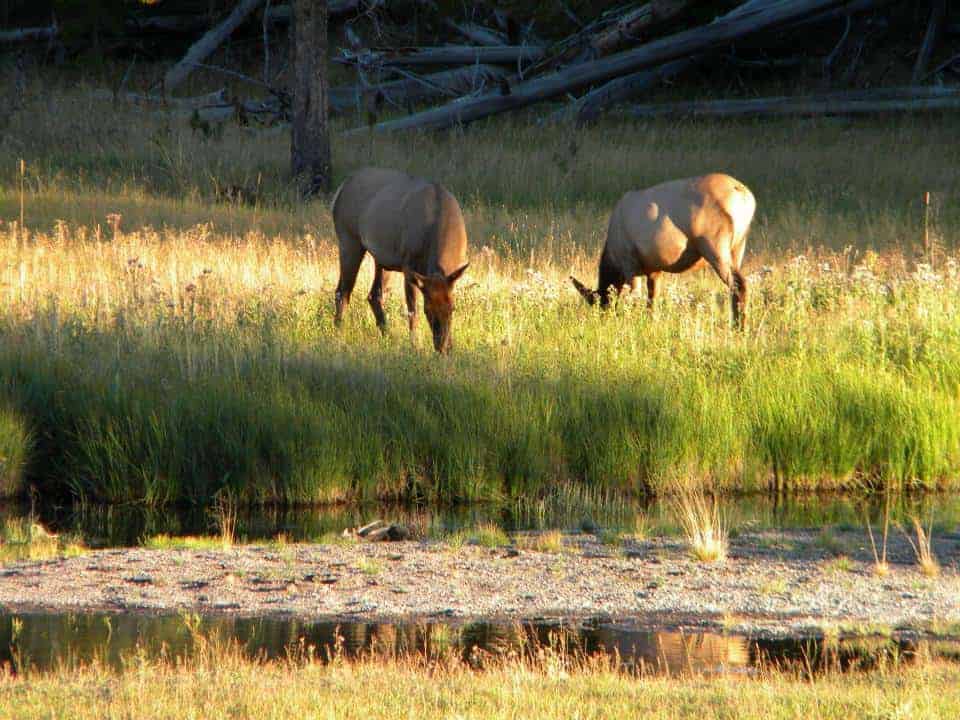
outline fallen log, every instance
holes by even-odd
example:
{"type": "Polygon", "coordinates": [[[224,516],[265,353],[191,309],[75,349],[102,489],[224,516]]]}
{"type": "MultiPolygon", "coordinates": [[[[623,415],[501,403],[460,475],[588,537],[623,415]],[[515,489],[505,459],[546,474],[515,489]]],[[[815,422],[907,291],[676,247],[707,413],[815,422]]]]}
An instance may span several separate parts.
{"type": "Polygon", "coordinates": [[[898,112],[945,110],[960,110],[960,88],[908,86],[860,91],[840,92],[801,96],[785,96],[749,99],[659,103],[628,106],[624,112],[635,118],[673,117],[769,117],[807,115],[853,115],[898,112]]]}
{"type": "MultiPolygon", "coordinates": [[[[617,78],[591,91],[577,100],[572,105],[557,112],[550,119],[558,121],[575,113],[577,126],[596,120],[605,109],[629,100],[696,65],[702,58],[698,56],[685,57],[658,67],[617,78]]],[[[772,0],[748,0],[722,17],[726,19],[737,17],[765,5],[769,5],[772,0]]]]}
{"type": "Polygon", "coordinates": [[[676,18],[696,4],[691,0],[654,0],[622,16],[614,27],[598,34],[590,40],[590,48],[597,57],[611,53],[638,39],[645,32],[659,25],[676,18]]]}
{"type": "Polygon", "coordinates": [[[362,86],[358,85],[349,85],[332,88],[329,95],[330,108],[341,113],[359,105],[358,100],[379,93],[384,102],[396,105],[406,105],[446,97],[454,97],[478,90],[491,87],[508,77],[508,72],[504,69],[488,65],[472,65],[426,75],[419,77],[415,76],[393,81],[362,86]]]}
{"type": "MultiPolygon", "coordinates": [[[[680,32],[596,61],[575,65],[557,73],[515,85],[509,94],[487,94],[470,100],[455,102],[403,118],[376,124],[373,128],[379,131],[391,131],[409,129],[440,129],[471,122],[501,112],[517,109],[637,71],[657,66],[676,59],[699,54],[751,34],[795,22],[843,4],[843,0],[773,0],[757,5],[756,9],[733,15],[729,14],[707,25],[680,32]]],[[[358,128],[347,132],[365,132],[368,128],[358,128]]]]}
{"type": "Polygon", "coordinates": [[[0,31],[0,45],[49,40],[57,36],[58,29],[55,24],[47,27],[34,27],[11,30],[0,31]]]}
{"type": "MultiPolygon", "coordinates": [[[[328,5],[328,19],[336,19],[358,13],[363,5],[369,10],[382,4],[384,0],[332,0],[328,5]]],[[[288,3],[271,7],[265,13],[267,22],[277,24],[289,24],[292,17],[292,9],[288,3]]]]}
{"type": "Polygon", "coordinates": [[[614,80],[582,96],[571,106],[560,112],[567,115],[576,112],[576,124],[581,125],[595,121],[603,111],[610,107],[621,103],[658,86],[665,81],[693,67],[702,59],[697,56],[673,61],[649,70],[640,71],[614,80]]]}
{"type": "Polygon", "coordinates": [[[529,75],[539,75],[563,65],[590,61],[609,54],[638,39],[641,35],[666,21],[674,18],[696,4],[691,0],[654,0],[636,8],[606,14],[574,35],[561,41],[548,50],[546,59],[528,70],[529,75]]]}
{"type": "Polygon", "coordinates": [[[385,67],[398,66],[464,65],[475,64],[502,64],[513,65],[533,62],[542,57],[544,52],[543,47],[529,46],[509,46],[483,47],[460,45],[422,48],[409,48],[379,51],[368,51],[361,53],[347,53],[342,57],[334,60],[341,63],[356,64],[367,67],[381,66],[385,67]]]}
{"type": "Polygon", "coordinates": [[[133,17],[125,20],[124,27],[128,32],[137,34],[156,33],[193,33],[207,27],[208,23],[205,15],[176,15],[133,17]]]}
{"type": "Polygon", "coordinates": [[[916,83],[921,81],[924,77],[935,47],[939,39],[947,9],[947,0],[932,0],[930,17],[922,44],[913,70],[912,81],[916,83]]]}
{"type": "Polygon", "coordinates": [[[467,39],[481,46],[503,46],[509,44],[507,36],[497,31],[471,23],[458,23],[448,18],[444,22],[446,26],[452,29],[467,39]]]}
{"type": "Polygon", "coordinates": [[[222,88],[220,90],[199,96],[174,98],[157,95],[147,95],[129,92],[117,94],[109,90],[103,89],[94,90],[90,96],[96,99],[107,101],[122,101],[138,107],[165,107],[183,110],[190,110],[215,106],[222,106],[228,103],[226,90],[222,88]]]}
{"type": "Polygon", "coordinates": [[[226,38],[260,5],[263,0],[240,0],[232,11],[223,21],[206,33],[189,48],[185,56],[166,73],[163,80],[164,94],[172,91],[185,80],[195,67],[215,51],[226,38]]]}

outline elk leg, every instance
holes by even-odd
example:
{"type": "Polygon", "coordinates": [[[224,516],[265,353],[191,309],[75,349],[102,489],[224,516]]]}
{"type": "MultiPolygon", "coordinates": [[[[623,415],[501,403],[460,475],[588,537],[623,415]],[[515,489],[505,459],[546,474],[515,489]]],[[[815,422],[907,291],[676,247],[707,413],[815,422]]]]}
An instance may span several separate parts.
{"type": "Polygon", "coordinates": [[[723,253],[718,251],[714,244],[705,238],[697,238],[696,246],[702,257],[708,262],[731,292],[731,301],[734,326],[739,329],[743,328],[742,302],[745,302],[746,292],[745,280],[738,269],[734,270],[732,266],[732,258],[729,252],[723,253]]]}
{"type": "Polygon", "coordinates": [[[338,232],[340,273],[335,296],[335,323],[338,327],[341,323],[343,314],[350,301],[350,297],[354,288],[359,270],[366,251],[359,241],[342,233],[338,232]]]}
{"type": "Polygon", "coordinates": [[[652,310],[660,288],[660,283],[662,276],[662,272],[652,272],[647,275],[646,281],[647,291],[647,302],[648,308],[652,310]]]}
{"type": "Polygon", "coordinates": [[[416,344],[417,307],[416,291],[416,287],[409,281],[405,279],[404,288],[409,328],[411,340],[415,346],[416,344]]]}
{"type": "Polygon", "coordinates": [[[378,263],[375,266],[373,283],[368,297],[368,301],[375,317],[377,325],[382,332],[386,333],[386,318],[383,303],[383,298],[386,288],[385,270],[378,263]]]}
{"type": "Polygon", "coordinates": [[[734,294],[734,305],[735,321],[739,322],[739,328],[743,328],[745,321],[747,300],[748,296],[746,279],[740,271],[745,249],[745,242],[742,238],[739,246],[735,247],[733,251],[733,268],[732,272],[735,285],[734,294]]]}

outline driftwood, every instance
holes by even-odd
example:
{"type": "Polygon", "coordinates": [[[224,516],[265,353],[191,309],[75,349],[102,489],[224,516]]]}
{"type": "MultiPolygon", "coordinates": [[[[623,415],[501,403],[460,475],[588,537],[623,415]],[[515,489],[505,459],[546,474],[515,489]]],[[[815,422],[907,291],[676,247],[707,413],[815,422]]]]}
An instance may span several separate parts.
{"type": "Polygon", "coordinates": [[[517,109],[548,99],[637,71],[657,66],[673,60],[704,52],[751,34],[792,23],[843,4],[842,0],[773,0],[756,5],[756,9],[733,15],[729,14],[710,24],[681,32],[593,62],[576,65],[554,74],[517,84],[509,94],[488,94],[469,100],[456,102],[399,119],[378,124],[373,128],[381,132],[416,128],[439,129],[470,122],[501,112],[517,109]]]}
{"type": "Polygon", "coordinates": [[[444,24],[475,44],[483,46],[501,46],[509,44],[507,36],[495,30],[471,23],[458,23],[448,18],[444,20],[444,24]]]}
{"type": "Polygon", "coordinates": [[[11,30],[0,31],[0,45],[50,40],[57,36],[58,29],[56,25],[52,25],[47,27],[34,27],[11,30]]]}
{"type": "Polygon", "coordinates": [[[543,56],[544,48],[532,46],[510,46],[482,47],[462,45],[451,45],[425,48],[410,48],[347,54],[343,57],[337,59],[338,62],[356,64],[363,66],[407,66],[411,67],[439,65],[501,64],[513,65],[533,62],[543,56]]]}
{"type": "Polygon", "coordinates": [[[629,106],[625,111],[635,118],[670,117],[770,117],[794,115],[849,115],[912,111],[960,110],[960,89],[936,86],[924,87],[909,86],[861,91],[837,92],[795,97],[787,96],[750,99],[660,103],[629,106]]]}
{"type": "Polygon", "coordinates": [[[947,9],[947,0],[931,0],[931,12],[924,39],[914,67],[912,79],[914,83],[920,82],[926,75],[926,71],[932,55],[940,36],[947,9]]]}
{"type": "Polygon", "coordinates": [[[329,96],[331,109],[342,112],[356,106],[358,99],[379,95],[383,102],[396,105],[405,105],[446,97],[455,97],[481,89],[488,88],[506,79],[508,75],[507,70],[488,65],[472,65],[422,76],[414,76],[384,83],[363,86],[351,85],[332,88],[329,96]]]}
{"type": "Polygon", "coordinates": [[[191,46],[184,57],[165,74],[163,81],[164,92],[168,93],[172,91],[185,80],[195,67],[213,53],[228,36],[261,4],[264,0],[240,0],[231,13],[220,23],[205,34],[191,46]]]}

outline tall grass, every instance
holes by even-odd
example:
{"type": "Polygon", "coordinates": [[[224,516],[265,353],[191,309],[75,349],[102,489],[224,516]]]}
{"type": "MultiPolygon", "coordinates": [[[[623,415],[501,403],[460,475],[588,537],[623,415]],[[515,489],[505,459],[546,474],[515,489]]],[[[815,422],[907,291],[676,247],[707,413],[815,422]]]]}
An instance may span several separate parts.
{"type": "MultiPolygon", "coordinates": [[[[75,93],[51,100],[61,112],[16,116],[0,149],[0,213],[10,218],[16,195],[6,159],[28,156],[27,240],[0,229],[0,408],[0,440],[18,460],[15,489],[29,481],[46,494],[160,506],[175,501],[205,503],[225,488],[241,502],[310,502],[354,499],[501,500],[542,495],[557,484],[583,484],[598,494],[668,490],[703,479],[719,489],[953,485],[960,462],[960,274],[955,254],[941,254],[932,266],[917,264],[912,254],[921,216],[910,209],[915,188],[957,192],[956,139],[939,125],[910,121],[848,129],[824,123],[633,125],[601,128],[579,137],[576,163],[557,160],[570,132],[506,123],[455,134],[352,140],[342,146],[340,173],[365,162],[404,167],[445,181],[464,201],[471,238],[471,270],[457,293],[456,354],[443,359],[408,345],[397,284],[388,298],[389,336],[381,339],[363,300],[370,273],[365,266],[343,329],[334,332],[330,310],[337,258],[328,212],[322,204],[295,205],[286,185],[283,138],[252,139],[236,128],[214,143],[180,127],[123,115],[105,118],[75,93]],[[583,305],[564,277],[593,274],[609,208],[622,190],[710,169],[727,169],[754,187],[761,206],[747,254],[752,300],[748,333],[732,333],[720,283],[709,274],[667,279],[664,301],[651,316],[635,298],[604,314],[583,305]],[[258,181],[262,200],[251,208],[208,204],[214,185],[258,181]],[[912,148],[902,161],[864,150],[877,143],[912,148]]],[[[947,203],[935,222],[944,247],[951,247],[957,219],[947,203]]]]}

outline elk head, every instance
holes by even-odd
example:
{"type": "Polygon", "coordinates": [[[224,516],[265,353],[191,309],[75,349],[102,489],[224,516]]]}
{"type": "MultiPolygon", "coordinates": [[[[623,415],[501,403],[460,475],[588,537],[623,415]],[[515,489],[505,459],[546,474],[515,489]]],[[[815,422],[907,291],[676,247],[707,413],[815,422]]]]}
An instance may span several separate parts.
{"type": "Polygon", "coordinates": [[[445,276],[440,273],[424,275],[411,271],[406,272],[407,280],[421,291],[424,299],[424,313],[430,326],[436,351],[443,353],[449,352],[452,347],[451,320],[454,307],[452,293],[454,285],[468,267],[469,263],[445,276]]]}

